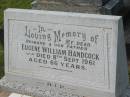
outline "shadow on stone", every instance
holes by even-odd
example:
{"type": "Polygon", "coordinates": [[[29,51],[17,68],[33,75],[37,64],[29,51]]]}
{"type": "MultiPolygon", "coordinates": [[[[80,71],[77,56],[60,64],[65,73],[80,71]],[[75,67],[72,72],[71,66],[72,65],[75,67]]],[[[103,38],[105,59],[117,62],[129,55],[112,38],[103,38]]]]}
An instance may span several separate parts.
{"type": "Polygon", "coordinates": [[[0,29],[0,40],[3,45],[4,45],[4,30],[2,29],[0,29]]]}

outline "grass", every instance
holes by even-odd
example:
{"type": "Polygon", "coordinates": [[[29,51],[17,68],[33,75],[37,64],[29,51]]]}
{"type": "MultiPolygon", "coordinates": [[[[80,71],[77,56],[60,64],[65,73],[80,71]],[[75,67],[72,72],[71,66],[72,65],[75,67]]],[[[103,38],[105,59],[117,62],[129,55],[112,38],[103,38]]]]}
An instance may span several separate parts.
{"type": "Polygon", "coordinates": [[[27,9],[31,8],[31,4],[32,0],[0,0],[0,29],[3,27],[1,26],[3,23],[3,16],[4,18],[3,14],[4,10],[8,8],[20,8],[27,9]]]}
{"type": "MultiPolygon", "coordinates": [[[[0,0],[0,29],[3,29],[4,13],[4,10],[8,8],[15,8],[30,9],[31,7],[31,2],[34,0],[0,0]]],[[[0,41],[0,79],[4,74],[4,64],[3,66],[4,62],[4,53],[3,46],[0,41]]]]}

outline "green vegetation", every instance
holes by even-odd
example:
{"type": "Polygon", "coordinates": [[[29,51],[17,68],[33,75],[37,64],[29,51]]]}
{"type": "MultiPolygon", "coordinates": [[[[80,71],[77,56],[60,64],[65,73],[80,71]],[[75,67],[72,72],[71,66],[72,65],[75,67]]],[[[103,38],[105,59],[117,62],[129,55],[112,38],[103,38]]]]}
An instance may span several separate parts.
{"type": "MultiPolygon", "coordinates": [[[[4,10],[8,8],[18,8],[27,9],[31,8],[31,2],[34,0],[0,0],[0,29],[4,29],[3,28],[2,24],[3,25],[4,18],[3,20],[4,16],[4,10]]],[[[4,62],[4,60],[3,62],[4,58],[4,54],[3,45],[1,44],[1,40],[0,42],[0,78],[3,76],[4,72],[4,64],[3,66],[4,62]]]]}
{"type": "Polygon", "coordinates": [[[25,9],[31,8],[31,4],[32,0],[0,0],[0,28],[1,30],[1,26],[3,23],[3,11],[7,8],[27,8],[25,9]]]}

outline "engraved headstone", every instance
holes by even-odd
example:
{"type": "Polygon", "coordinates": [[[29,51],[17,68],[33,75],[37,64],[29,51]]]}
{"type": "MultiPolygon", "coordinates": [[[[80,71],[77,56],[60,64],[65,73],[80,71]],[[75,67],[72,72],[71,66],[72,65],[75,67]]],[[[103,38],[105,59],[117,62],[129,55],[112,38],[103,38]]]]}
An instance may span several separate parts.
{"type": "Polygon", "coordinates": [[[110,16],[90,14],[72,13],[67,12],[45,11],[31,10],[11,9],[7,9],[5,12],[5,50],[5,76],[0,82],[0,87],[3,89],[7,89],[11,91],[34,96],[39,97],[130,97],[129,87],[128,80],[128,70],[126,58],[123,33],[122,18],[119,16],[110,16]]]}

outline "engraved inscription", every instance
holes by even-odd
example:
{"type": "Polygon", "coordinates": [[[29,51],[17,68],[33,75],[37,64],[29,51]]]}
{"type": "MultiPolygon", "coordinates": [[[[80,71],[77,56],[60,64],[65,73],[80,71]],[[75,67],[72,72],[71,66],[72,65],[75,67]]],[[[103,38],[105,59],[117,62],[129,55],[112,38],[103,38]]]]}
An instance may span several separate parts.
{"type": "Polygon", "coordinates": [[[10,53],[10,54],[14,53],[13,57],[12,55],[12,60],[18,60],[16,61],[11,61],[11,67],[10,72],[18,72],[22,74],[32,75],[36,75],[39,78],[41,78],[58,81],[73,83],[74,84],[81,81],[80,85],[94,85],[105,86],[107,78],[108,78],[107,73],[105,73],[106,59],[107,53],[104,53],[107,51],[106,42],[106,33],[110,32],[111,29],[100,28],[96,27],[89,27],[74,25],[70,25],[51,23],[45,23],[26,21],[10,20],[10,30],[12,34],[10,38],[12,45],[12,49],[10,53]]]}

